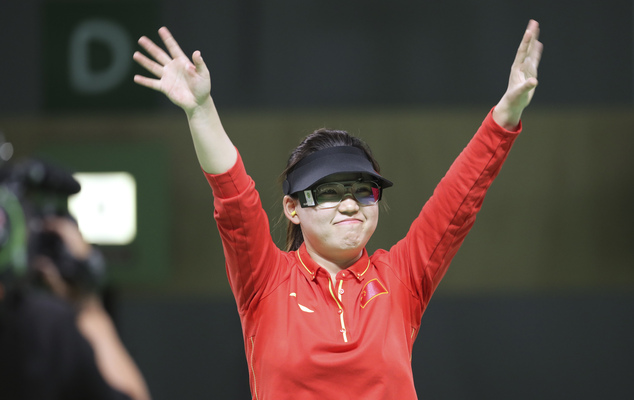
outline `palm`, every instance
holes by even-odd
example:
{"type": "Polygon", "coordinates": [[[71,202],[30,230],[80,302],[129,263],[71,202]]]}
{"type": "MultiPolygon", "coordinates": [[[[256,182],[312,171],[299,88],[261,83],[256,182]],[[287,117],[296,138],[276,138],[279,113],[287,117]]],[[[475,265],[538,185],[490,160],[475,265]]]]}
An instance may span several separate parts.
{"type": "Polygon", "coordinates": [[[536,73],[532,73],[529,71],[518,70],[513,72],[509,82],[509,85],[508,89],[510,98],[513,100],[512,103],[519,108],[523,109],[530,103],[535,91],[535,87],[530,80],[530,78],[536,78],[536,73]],[[530,89],[527,88],[528,85],[530,89]]]}
{"type": "Polygon", "coordinates": [[[192,63],[185,57],[180,57],[173,60],[164,66],[163,75],[160,80],[160,91],[166,95],[173,103],[185,109],[190,109],[201,103],[210,92],[211,87],[209,77],[196,71],[192,63]]]}

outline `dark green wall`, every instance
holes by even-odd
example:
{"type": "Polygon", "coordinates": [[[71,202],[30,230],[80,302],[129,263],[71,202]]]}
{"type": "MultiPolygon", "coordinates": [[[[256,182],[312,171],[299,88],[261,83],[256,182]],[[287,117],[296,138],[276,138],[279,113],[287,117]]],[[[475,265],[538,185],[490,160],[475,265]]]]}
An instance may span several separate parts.
{"type": "Polygon", "coordinates": [[[531,17],[541,22],[545,52],[540,71],[540,101],[544,104],[566,105],[631,104],[633,98],[633,6],[629,0],[535,0],[528,2],[492,0],[450,2],[395,0],[383,2],[325,0],[315,1],[274,0],[270,1],[246,0],[222,1],[194,0],[32,0],[28,1],[2,1],[0,5],[0,52],[6,59],[0,66],[0,113],[85,109],[91,105],[100,109],[145,109],[156,105],[144,91],[131,91],[132,66],[128,72],[129,78],[96,99],[87,95],[75,97],[64,84],[68,79],[64,68],[68,63],[67,40],[82,17],[105,17],[121,25],[128,36],[128,50],[138,48],[135,42],[140,33],[157,39],[156,31],[162,24],[169,27],[187,54],[200,49],[212,71],[214,92],[219,104],[235,107],[293,107],[379,105],[481,105],[496,101],[505,88],[510,65],[526,24],[531,17]]]}

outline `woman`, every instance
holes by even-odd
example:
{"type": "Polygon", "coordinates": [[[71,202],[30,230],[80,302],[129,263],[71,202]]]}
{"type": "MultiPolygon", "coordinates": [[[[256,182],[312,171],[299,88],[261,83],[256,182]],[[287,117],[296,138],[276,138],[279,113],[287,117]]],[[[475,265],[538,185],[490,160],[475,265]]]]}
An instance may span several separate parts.
{"type": "Polygon", "coordinates": [[[523,109],[530,103],[537,83],[536,76],[542,50],[537,22],[530,21],[513,63],[507,91],[489,114],[472,140],[452,166],[412,225],[408,234],[388,251],[379,250],[370,256],[364,249],[378,222],[378,206],[383,190],[393,184],[380,175],[378,165],[362,142],[341,131],[315,131],[292,154],[285,172],[283,208],[290,225],[287,251],[278,250],[271,239],[267,219],[252,180],[246,173],[239,154],[224,131],[210,95],[210,76],[199,51],[194,52],[191,62],[165,27],[159,33],[169,54],[144,36],[138,42],[153,59],[136,52],[133,58],[157,79],[135,76],[135,82],[163,93],[186,112],[199,161],[214,193],[215,216],[223,243],[229,281],[237,302],[242,323],[252,396],[258,399],[416,399],[410,361],[412,347],[419,330],[422,315],[434,291],[473,223],[488,188],[500,169],[521,128],[520,119],[523,109]]]}

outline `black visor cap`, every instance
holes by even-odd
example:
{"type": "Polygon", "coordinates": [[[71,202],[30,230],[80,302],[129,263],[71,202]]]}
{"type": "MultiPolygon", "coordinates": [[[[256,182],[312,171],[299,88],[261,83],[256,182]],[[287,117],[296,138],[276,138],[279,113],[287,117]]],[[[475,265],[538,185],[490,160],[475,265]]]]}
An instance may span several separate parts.
{"type": "Polygon", "coordinates": [[[362,149],[352,146],[338,146],[320,150],[307,156],[296,164],[294,168],[289,172],[286,179],[283,183],[283,188],[284,194],[289,195],[309,188],[318,182],[330,175],[340,173],[358,173],[371,176],[383,188],[394,186],[392,182],[384,178],[374,170],[372,164],[362,149]]]}

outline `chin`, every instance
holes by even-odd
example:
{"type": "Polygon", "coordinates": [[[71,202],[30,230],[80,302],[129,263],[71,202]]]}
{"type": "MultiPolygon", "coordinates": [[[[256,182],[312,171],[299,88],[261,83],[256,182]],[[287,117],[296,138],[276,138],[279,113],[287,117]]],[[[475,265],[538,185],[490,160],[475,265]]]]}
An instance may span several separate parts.
{"type": "Polygon", "coordinates": [[[368,241],[357,237],[352,238],[348,237],[344,238],[340,241],[340,246],[341,250],[356,250],[361,251],[365,246],[367,242],[368,241]]]}

